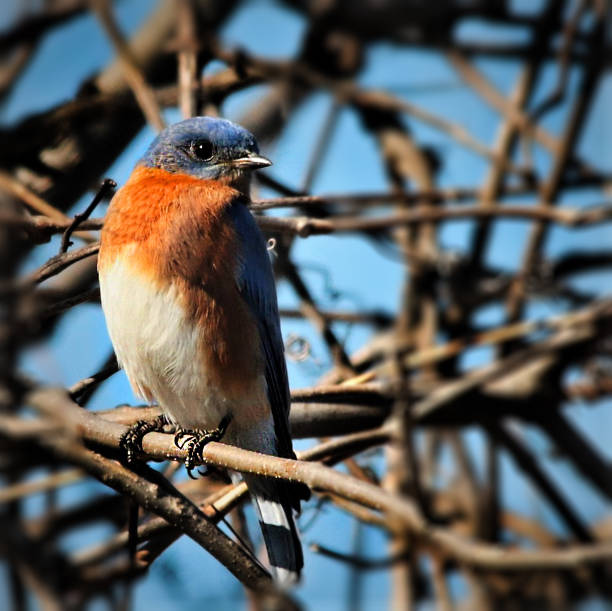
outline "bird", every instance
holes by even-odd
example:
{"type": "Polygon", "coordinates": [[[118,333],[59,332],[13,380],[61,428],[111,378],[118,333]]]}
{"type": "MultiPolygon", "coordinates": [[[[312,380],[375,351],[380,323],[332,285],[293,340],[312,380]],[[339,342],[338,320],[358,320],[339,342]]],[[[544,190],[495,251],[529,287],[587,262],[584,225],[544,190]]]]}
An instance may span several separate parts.
{"type": "MultiPolygon", "coordinates": [[[[137,396],[162,408],[160,422],[138,422],[121,441],[131,461],[145,433],[167,422],[178,428],[174,443],[189,450],[186,464],[189,474],[200,459],[204,444],[215,439],[241,448],[294,459],[289,423],[289,388],[273,272],[267,245],[248,206],[250,171],[272,165],[260,152],[255,137],[240,125],[221,118],[199,116],[173,124],[159,133],[110,203],[101,234],[98,267],[101,302],[109,335],[118,360],[137,396]]],[[[303,565],[303,554],[294,515],[308,496],[306,487],[246,473],[243,477],[254,502],[273,574],[280,584],[291,585],[298,582],[303,565]]]]}

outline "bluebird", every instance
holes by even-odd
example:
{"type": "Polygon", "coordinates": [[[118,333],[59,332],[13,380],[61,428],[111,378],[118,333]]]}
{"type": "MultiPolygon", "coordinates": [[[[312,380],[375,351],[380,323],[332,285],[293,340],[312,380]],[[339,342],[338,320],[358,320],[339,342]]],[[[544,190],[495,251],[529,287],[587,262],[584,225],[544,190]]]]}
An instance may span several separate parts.
{"type": "MultiPolygon", "coordinates": [[[[159,405],[165,418],[178,427],[176,444],[187,444],[189,451],[187,466],[190,472],[205,442],[214,439],[253,451],[294,458],[288,420],[289,392],[274,280],[265,242],[248,207],[249,172],[272,164],[260,155],[254,135],[235,123],[217,118],[195,117],[168,127],[159,134],[111,202],[102,232],[98,266],[102,306],[113,347],[137,397],[159,405]]],[[[277,579],[286,585],[297,581],[304,561],[293,513],[308,492],[287,482],[246,474],[245,479],[256,508],[270,562],[277,579]]],[[[145,422],[130,439],[136,442],[148,429],[145,422]]]]}

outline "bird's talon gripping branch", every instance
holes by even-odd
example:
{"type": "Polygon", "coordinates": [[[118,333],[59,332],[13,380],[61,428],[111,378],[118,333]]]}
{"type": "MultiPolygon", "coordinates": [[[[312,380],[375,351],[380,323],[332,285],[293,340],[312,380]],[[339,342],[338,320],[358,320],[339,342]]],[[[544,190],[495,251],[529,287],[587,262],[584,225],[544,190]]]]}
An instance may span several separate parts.
{"type": "Polygon", "coordinates": [[[206,431],[199,429],[179,429],[176,433],[174,437],[174,443],[179,449],[183,449],[188,442],[203,435],[206,431]]]}
{"type": "Polygon", "coordinates": [[[151,420],[139,420],[126,431],[122,436],[120,440],[120,448],[124,451],[127,463],[131,463],[135,460],[137,453],[142,453],[142,441],[145,435],[151,432],[155,432],[162,431],[165,425],[168,424],[167,418],[162,414],[151,420]]]}
{"type": "MultiPolygon", "coordinates": [[[[187,453],[185,464],[189,477],[196,479],[192,474],[195,467],[203,463],[203,451],[205,446],[212,441],[220,441],[223,437],[232,419],[232,415],[228,414],[221,421],[219,425],[216,429],[209,430],[195,429],[181,429],[175,434],[174,441],[176,446],[180,449],[186,449],[187,453]]],[[[206,475],[206,472],[198,471],[202,475],[206,475]]]]}

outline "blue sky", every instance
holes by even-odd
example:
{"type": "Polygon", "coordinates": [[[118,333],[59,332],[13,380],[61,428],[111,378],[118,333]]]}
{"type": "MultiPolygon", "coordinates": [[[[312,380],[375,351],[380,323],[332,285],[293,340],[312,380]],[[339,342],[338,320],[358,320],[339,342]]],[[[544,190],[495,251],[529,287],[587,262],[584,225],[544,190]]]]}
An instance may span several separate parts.
{"type": "MultiPolygon", "coordinates": [[[[293,252],[306,280],[323,306],[350,309],[369,307],[393,311],[398,304],[403,270],[399,263],[373,247],[371,243],[353,236],[326,236],[297,241],[293,252]],[[325,293],[326,280],[340,296],[325,293]],[[328,280],[320,270],[328,270],[328,280]]],[[[359,79],[364,87],[387,88],[434,113],[461,124],[484,143],[493,145],[499,116],[480,101],[439,54],[378,43],[368,50],[366,67],[359,79]]],[[[46,35],[35,57],[9,99],[0,109],[0,124],[9,125],[30,114],[70,99],[87,77],[104,67],[112,58],[112,52],[96,21],[84,15],[46,35]]],[[[222,609],[234,609],[243,598],[239,585],[194,543],[185,538],[171,548],[136,588],[135,609],[197,609],[206,601],[222,609]]],[[[21,362],[23,368],[46,382],[69,385],[97,370],[111,349],[100,308],[83,304],[64,318],[51,343],[34,347],[21,362]]],[[[355,113],[347,109],[341,111],[323,167],[312,186],[315,193],[383,191],[387,186],[374,139],[363,133],[355,113]]],[[[297,52],[304,27],[301,17],[269,0],[247,2],[222,29],[226,44],[239,45],[264,56],[282,58],[297,52]]],[[[263,151],[275,162],[270,174],[297,188],[301,183],[313,148],[332,101],[326,94],[318,94],[309,99],[292,117],[278,142],[263,151]]],[[[473,152],[460,148],[439,131],[407,118],[407,123],[418,141],[435,149],[445,161],[438,182],[443,186],[469,186],[482,180],[488,165],[473,152]]],[[[346,596],[347,568],[307,551],[305,582],[297,593],[313,609],[336,609],[346,596]]],[[[589,520],[604,516],[609,508],[595,492],[583,485],[564,461],[553,457],[547,440],[534,430],[522,428],[522,432],[553,478],[565,488],[570,498],[579,499],[578,511],[589,520]]],[[[612,123],[606,115],[612,99],[612,80],[608,76],[601,85],[579,149],[594,166],[612,172],[612,123]]],[[[503,459],[502,501],[513,510],[538,517],[556,532],[563,533],[563,525],[516,472],[507,457],[503,459]]],[[[283,321],[283,335],[297,334],[311,340],[313,359],[305,363],[288,363],[293,388],[313,384],[330,363],[325,347],[306,322],[288,320],[283,321]]],[[[515,269],[520,259],[528,225],[518,221],[503,221],[496,225],[486,259],[500,269],[515,269]]],[[[351,552],[352,522],[326,507],[303,536],[303,543],[322,542],[340,551],[351,552]]],[[[573,231],[554,228],[546,245],[546,255],[555,257],[571,248],[596,249],[612,238],[609,226],[573,231]]],[[[602,439],[601,430],[612,431],[611,410],[600,407],[573,406],[567,413],[584,432],[602,439]]],[[[122,184],[154,134],[146,127],[106,174],[122,184]]],[[[457,34],[464,38],[518,41],[523,34],[514,28],[498,28],[472,19],[460,25],[457,34]]],[[[502,92],[509,92],[520,70],[514,63],[495,60],[480,60],[475,63],[502,92]]],[[[103,386],[91,403],[95,409],[135,400],[123,375],[119,373],[103,386]]],[[[123,30],[132,32],[147,14],[152,4],[144,0],[121,0],[115,10],[123,30]]],[[[461,252],[467,247],[472,224],[464,221],[445,224],[439,237],[444,248],[461,252]]],[[[364,573],[365,609],[379,609],[388,588],[386,573],[364,573]]],[[[222,107],[223,115],[236,120],[261,90],[234,95],[222,107]]],[[[363,531],[363,553],[379,558],[386,554],[385,537],[369,527],[363,531]]],[[[351,353],[369,337],[369,328],[336,326],[351,353]]],[[[576,287],[607,294],[610,275],[601,273],[575,280],[576,287]]],[[[601,202],[601,194],[585,188],[566,196],[563,203],[580,206],[601,202]]],[[[548,300],[529,306],[529,316],[539,317],[562,311],[565,304],[548,300]]],[[[63,490],[60,497],[66,504],[100,486],[80,484],[63,490]]],[[[57,251],[56,241],[37,249],[25,267],[35,267],[57,251]]],[[[74,535],[64,543],[69,549],[107,534],[106,529],[74,535]]],[[[554,134],[561,126],[568,106],[563,105],[546,117],[545,125],[554,134]]],[[[466,368],[480,365],[491,355],[486,349],[471,350],[461,363],[466,368]]],[[[489,307],[476,314],[479,324],[496,324],[501,318],[500,308],[489,307]]],[[[541,100],[555,83],[555,69],[548,67],[535,98],[541,100]]],[[[479,460],[482,440],[477,430],[465,432],[475,459],[479,460]]],[[[280,307],[297,303],[290,290],[282,282],[279,287],[280,307]]],[[[533,153],[539,171],[545,172],[549,164],[548,156],[537,148],[533,153]]],[[[302,523],[310,522],[314,511],[312,504],[303,512],[302,523]]],[[[168,121],[180,119],[175,110],[167,112],[168,121]]],[[[41,499],[33,499],[29,510],[36,512],[41,499]]],[[[578,74],[571,74],[570,87],[575,88],[578,74]]],[[[602,445],[601,451],[612,457],[612,448],[602,445]]],[[[534,9],[533,3],[521,2],[524,10],[534,9]]],[[[91,194],[74,207],[80,211],[91,194]]],[[[0,608],[3,595],[0,581],[0,608]]]]}

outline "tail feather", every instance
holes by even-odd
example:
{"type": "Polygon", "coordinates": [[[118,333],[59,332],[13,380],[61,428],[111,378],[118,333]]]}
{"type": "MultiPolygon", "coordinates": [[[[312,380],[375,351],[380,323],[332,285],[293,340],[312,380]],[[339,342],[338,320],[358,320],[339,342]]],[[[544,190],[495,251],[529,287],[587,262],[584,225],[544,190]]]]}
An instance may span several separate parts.
{"type": "Polygon", "coordinates": [[[290,504],[281,502],[256,494],[253,498],[268,554],[269,561],[274,571],[277,580],[280,584],[288,586],[296,583],[299,579],[303,563],[302,547],[292,513],[290,504]]]}

